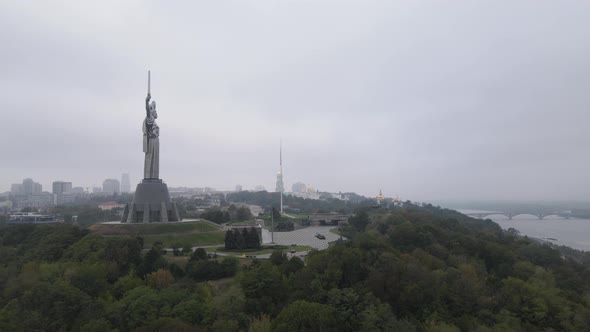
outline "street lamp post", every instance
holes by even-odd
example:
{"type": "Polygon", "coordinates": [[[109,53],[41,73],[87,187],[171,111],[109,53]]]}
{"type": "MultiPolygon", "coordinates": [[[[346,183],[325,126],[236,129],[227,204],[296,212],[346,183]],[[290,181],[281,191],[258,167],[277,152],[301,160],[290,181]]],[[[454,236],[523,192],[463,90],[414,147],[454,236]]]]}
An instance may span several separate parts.
{"type": "Polygon", "coordinates": [[[274,213],[272,206],[271,207],[271,212],[270,210],[271,216],[271,243],[274,244],[274,213]]]}

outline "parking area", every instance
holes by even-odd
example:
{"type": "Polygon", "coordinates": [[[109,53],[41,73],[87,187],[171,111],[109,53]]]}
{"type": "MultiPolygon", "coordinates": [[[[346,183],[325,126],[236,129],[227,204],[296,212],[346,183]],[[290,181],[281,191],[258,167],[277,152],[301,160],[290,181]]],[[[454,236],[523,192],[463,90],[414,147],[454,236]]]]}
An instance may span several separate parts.
{"type": "MultiPolygon", "coordinates": [[[[289,232],[274,232],[274,243],[281,245],[289,245],[293,244],[302,245],[306,245],[320,250],[328,248],[328,243],[334,241],[338,240],[340,236],[328,230],[335,228],[334,226],[312,226],[309,227],[289,232]],[[318,239],[315,235],[318,233],[324,235],[326,239],[318,239]]],[[[264,244],[268,244],[271,243],[271,232],[265,229],[264,228],[262,234],[264,244]]]]}

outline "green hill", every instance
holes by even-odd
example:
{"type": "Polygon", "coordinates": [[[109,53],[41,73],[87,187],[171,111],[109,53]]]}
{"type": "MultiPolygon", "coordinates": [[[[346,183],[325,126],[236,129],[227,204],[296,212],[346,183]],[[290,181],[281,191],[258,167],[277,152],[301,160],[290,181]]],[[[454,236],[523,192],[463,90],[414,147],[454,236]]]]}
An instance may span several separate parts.
{"type": "Polygon", "coordinates": [[[158,241],[162,242],[165,247],[171,247],[175,245],[188,245],[192,247],[210,245],[223,244],[225,234],[222,227],[205,221],[196,221],[192,222],[170,223],[130,224],[95,224],[87,228],[94,234],[105,236],[139,236],[143,237],[145,246],[150,248],[153,243],[158,241]]]}

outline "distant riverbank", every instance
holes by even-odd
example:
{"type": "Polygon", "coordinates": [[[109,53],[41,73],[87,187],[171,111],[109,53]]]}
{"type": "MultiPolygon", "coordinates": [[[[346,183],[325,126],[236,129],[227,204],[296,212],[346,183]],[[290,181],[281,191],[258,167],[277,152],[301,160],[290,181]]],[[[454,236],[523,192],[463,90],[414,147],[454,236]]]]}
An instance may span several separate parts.
{"type": "MultiPolygon", "coordinates": [[[[590,219],[565,219],[553,216],[540,220],[531,216],[517,216],[510,220],[503,216],[495,215],[490,218],[504,229],[513,228],[517,230],[522,234],[559,245],[564,245],[579,250],[590,251],[590,219]]],[[[465,213],[482,213],[491,211],[467,210],[462,209],[458,212],[465,213]]]]}

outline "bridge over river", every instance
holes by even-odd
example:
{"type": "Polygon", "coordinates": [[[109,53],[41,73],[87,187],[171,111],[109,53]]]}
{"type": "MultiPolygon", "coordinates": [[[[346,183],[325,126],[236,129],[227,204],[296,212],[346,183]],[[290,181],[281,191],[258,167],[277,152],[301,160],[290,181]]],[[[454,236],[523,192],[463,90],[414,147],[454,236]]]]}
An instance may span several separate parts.
{"type": "Polygon", "coordinates": [[[507,217],[507,219],[512,220],[514,216],[524,215],[528,215],[536,217],[540,220],[544,219],[545,217],[552,216],[556,216],[565,219],[571,219],[571,211],[549,212],[534,212],[526,211],[520,212],[484,212],[468,213],[464,213],[465,215],[476,218],[483,219],[490,216],[495,215],[499,215],[507,217]]]}

